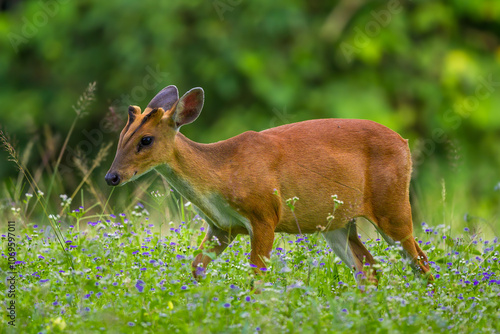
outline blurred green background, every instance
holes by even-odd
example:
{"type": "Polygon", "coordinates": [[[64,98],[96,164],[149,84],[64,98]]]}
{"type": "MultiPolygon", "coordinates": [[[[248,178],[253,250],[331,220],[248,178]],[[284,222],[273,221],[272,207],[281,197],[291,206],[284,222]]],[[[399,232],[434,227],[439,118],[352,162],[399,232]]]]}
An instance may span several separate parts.
{"type": "MultiPolygon", "coordinates": [[[[194,124],[183,127],[182,132],[194,140],[204,142],[218,141],[248,130],[261,130],[274,126],[308,119],[333,117],[370,119],[388,126],[410,140],[414,161],[412,200],[417,220],[437,224],[451,222],[498,234],[500,204],[500,0],[407,1],[270,1],[260,0],[124,1],[70,0],[28,1],[5,0],[0,2],[0,120],[2,130],[9,133],[21,157],[26,150],[26,164],[43,189],[76,114],[72,107],[90,82],[97,82],[96,98],[76,124],[62,161],[59,192],[71,193],[83,178],[73,163],[74,155],[91,162],[105,142],[114,142],[110,154],[91,175],[96,188],[109,195],[103,177],[112,160],[119,132],[126,121],[126,109],[129,104],[144,106],[163,87],[174,83],[182,94],[192,87],[202,86],[206,94],[204,111],[194,124]]],[[[18,174],[15,164],[7,161],[8,153],[0,152],[1,194],[3,209],[9,210],[18,174]]],[[[122,188],[121,192],[133,193],[133,184],[122,188]]]]}

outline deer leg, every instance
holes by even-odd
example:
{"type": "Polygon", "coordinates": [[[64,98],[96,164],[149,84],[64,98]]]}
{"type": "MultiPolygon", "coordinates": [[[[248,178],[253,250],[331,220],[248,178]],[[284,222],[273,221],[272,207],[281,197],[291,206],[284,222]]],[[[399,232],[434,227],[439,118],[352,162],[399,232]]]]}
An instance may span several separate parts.
{"type": "Polygon", "coordinates": [[[403,249],[403,255],[411,260],[411,263],[413,267],[427,277],[428,282],[430,283],[434,280],[432,274],[431,275],[427,257],[425,254],[420,248],[414,239],[413,234],[413,226],[411,216],[411,210],[408,206],[399,217],[382,217],[377,220],[378,229],[386,240],[393,245],[395,241],[399,241],[403,249]]]}
{"type": "Polygon", "coordinates": [[[232,234],[218,228],[214,224],[209,224],[208,230],[202,242],[198,248],[205,251],[198,254],[194,260],[192,264],[192,271],[193,275],[196,279],[200,279],[203,275],[205,271],[207,266],[213,259],[208,253],[214,253],[216,257],[223,252],[227,247],[234,239],[236,235],[233,232],[232,234]],[[211,245],[206,249],[206,243],[211,245]]]}
{"type": "Polygon", "coordinates": [[[353,272],[358,285],[361,287],[364,280],[378,285],[378,281],[376,278],[376,271],[372,268],[366,273],[364,264],[367,263],[371,266],[376,263],[372,256],[359,239],[357,235],[356,226],[353,221],[350,222],[343,228],[331,231],[324,232],[323,234],[327,242],[335,253],[353,272]]]}
{"type": "Polygon", "coordinates": [[[361,270],[356,262],[351,249],[349,241],[349,234],[346,228],[342,228],[334,230],[325,232],[322,234],[331,248],[340,259],[352,270],[356,271],[361,270]]]}
{"type": "MultiPolygon", "coordinates": [[[[250,262],[255,266],[255,271],[257,274],[261,273],[261,269],[265,269],[266,265],[265,261],[270,258],[270,254],[272,250],[274,239],[274,230],[273,225],[259,224],[259,228],[255,228],[252,232],[251,237],[251,247],[250,262]]],[[[251,224],[255,227],[257,225],[251,224]]]]}
{"type": "Polygon", "coordinates": [[[349,223],[347,227],[349,238],[349,242],[351,250],[354,256],[355,260],[357,264],[357,268],[361,267],[360,271],[364,273],[367,280],[372,283],[376,285],[378,284],[376,269],[372,266],[377,263],[373,257],[360,240],[358,236],[357,229],[356,225],[354,220],[349,223]],[[369,265],[369,269],[365,268],[367,263],[369,265]]]}

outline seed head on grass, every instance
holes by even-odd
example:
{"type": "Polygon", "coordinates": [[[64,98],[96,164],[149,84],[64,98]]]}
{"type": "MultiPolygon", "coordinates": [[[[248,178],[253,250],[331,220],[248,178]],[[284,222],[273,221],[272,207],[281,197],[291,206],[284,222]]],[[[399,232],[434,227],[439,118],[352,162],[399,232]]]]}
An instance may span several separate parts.
{"type": "Polygon", "coordinates": [[[86,115],[85,111],[90,104],[95,98],[96,82],[93,82],[89,84],[87,88],[82,94],[79,98],[76,104],[72,106],[78,117],[86,115]]]}
{"type": "Polygon", "coordinates": [[[8,161],[14,162],[20,171],[23,172],[23,168],[20,164],[17,153],[15,149],[13,144],[11,143],[12,141],[9,135],[0,130],[0,138],[2,142],[3,147],[5,150],[9,155],[8,161]]]}

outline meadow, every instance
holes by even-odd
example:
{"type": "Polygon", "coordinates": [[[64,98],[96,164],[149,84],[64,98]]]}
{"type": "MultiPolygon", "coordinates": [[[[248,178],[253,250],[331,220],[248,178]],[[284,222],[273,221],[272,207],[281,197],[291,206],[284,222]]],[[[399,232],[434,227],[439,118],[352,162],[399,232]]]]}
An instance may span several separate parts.
{"type": "Polygon", "coordinates": [[[165,183],[151,181],[141,200],[129,202],[128,209],[111,213],[96,213],[96,204],[88,206],[84,199],[77,203],[64,193],[59,196],[60,211],[48,214],[48,224],[40,224],[28,216],[33,209],[46,206],[45,193],[39,190],[22,194],[19,203],[13,203],[10,216],[16,222],[2,227],[2,282],[6,281],[10,271],[15,271],[14,298],[6,288],[1,291],[4,309],[10,300],[15,300],[15,320],[8,318],[9,312],[4,312],[0,332],[5,333],[248,333],[356,333],[365,332],[388,333],[497,333],[500,329],[500,244],[497,238],[486,240],[479,234],[466,228],[458,232],[443,224],[432,226],[423,223],[415,225],[418,242],[429,257],[435,280],[434,285],[427,285],[425,279],[411,269],[408,262],[401,257],[398,245],[389,246],[375,234],[363,238],[363,242],[378,261],[379,284],[358,287],[352,273],[328,247],[321,235],[277,235],[267,273],[260,284],[261,294],[252,289],[253,271],[248,262],[250,247],[248,237],[240,236],[209,267],[204,278],[198,282],[191,276],[191,263],[207,227],[205,222],[192,210],[192,205],[176,195],[165,183]],[[8,267],[12,263],[7,250],[13,243],[16,247],[15,270],[8,267]]]}

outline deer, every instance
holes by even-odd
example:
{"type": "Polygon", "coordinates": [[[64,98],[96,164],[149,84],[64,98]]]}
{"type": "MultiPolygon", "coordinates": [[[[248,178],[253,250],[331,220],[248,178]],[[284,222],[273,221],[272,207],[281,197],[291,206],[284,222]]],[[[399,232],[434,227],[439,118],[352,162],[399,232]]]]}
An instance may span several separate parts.
{"type": "Polygon", "coordinates": [[[179,132],[180,127],[196,121],[204,105],[204,90],[199,87],[191,89],[180,98],[177,87],[170,85],[161,90],[149,103],[143,112],[139,106],[128,107],[128,121],[120,134],[115,158],[104,179],[109,186],[123,185],[154,169],[166,179],[170,186],[191,203],[208,225],[207,232],[192,265],[193,276],[197,279],[201,278],[212,259],[208,254],[220,255],[238,234],[249,235],[251,247],[250,262],[257,275],[264,272],[273,247],[276,233],[302,234],[321,233],[334,253],[358,276],[378,285],[376,261],[358,237],[356,221],[361,218],[368,220],[390,245],[397,243],[415,271],[421,273],[428,283],[433,281],[427,257],[414,239],[412,216],[409,194],[412,164],[408,141],[392,130],[374,121],[357,119],[316,119],[278,126],[258,132],[248,131],[228,139],[208,144],[194,142],[179,132]],[[332,195],[336,195],[344,203],[338,207],[332,217],[332,195]],[[292,212],[287,204],[287,199],[298,197],[292,212]]]}

